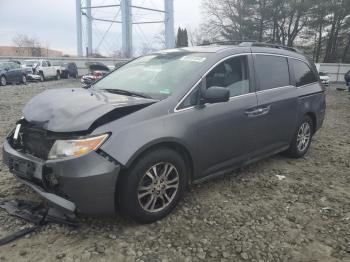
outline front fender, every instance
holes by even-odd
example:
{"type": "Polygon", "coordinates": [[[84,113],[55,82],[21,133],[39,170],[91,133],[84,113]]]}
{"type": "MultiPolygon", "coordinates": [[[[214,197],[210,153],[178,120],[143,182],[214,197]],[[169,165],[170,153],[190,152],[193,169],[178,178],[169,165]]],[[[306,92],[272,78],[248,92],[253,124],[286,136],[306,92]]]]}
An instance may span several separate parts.
{"type": "MultiPolygon", "coordinates": [[[[126,125],[128,127],[121,129],[117,129],[122,125],[122,121],[116,121],[107,125],[103,128],[106,132],[108,126],[112,133],[111,137],[103,145],[101,149],[111,156],[121,164],[126,167],[129,167],[134,160],[142,153],[149,148],[159,144],[170,143],[179,145],[189,153],[191,157],[196,155],[196,138],[195,131],[191,129],[186,128],[186,126],[173,119],[174,116],[167,115],[150,120],[141,122],[130,126],[126,125]]],[[[102,131],[97,130],[95,131],[101,133],[102,131]]]]}

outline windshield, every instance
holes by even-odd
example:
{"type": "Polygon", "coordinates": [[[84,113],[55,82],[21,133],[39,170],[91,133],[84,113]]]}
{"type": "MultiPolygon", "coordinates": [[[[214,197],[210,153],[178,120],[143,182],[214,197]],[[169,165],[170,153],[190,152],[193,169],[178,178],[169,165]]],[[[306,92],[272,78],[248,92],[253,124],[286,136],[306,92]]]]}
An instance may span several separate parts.
{"type": "Polygon", "coordinates": [[[32,67],[40,63],[38,62],[40,61],[34,60],[26,60],[22,62],[24,63],[23,64],[28,67],[32,67]]]}
{"type": "Polygon", "coordinates": [[[179,87],[181,82],[188,76],[198,71],[202,67],[205,60],[209,57],[210,53],[171,52],[143,56],[125,65],[103,78],[92,86],[96,89],[116,89],[143,94],[155,99],[163,99],[171,95],[179,87]]]}

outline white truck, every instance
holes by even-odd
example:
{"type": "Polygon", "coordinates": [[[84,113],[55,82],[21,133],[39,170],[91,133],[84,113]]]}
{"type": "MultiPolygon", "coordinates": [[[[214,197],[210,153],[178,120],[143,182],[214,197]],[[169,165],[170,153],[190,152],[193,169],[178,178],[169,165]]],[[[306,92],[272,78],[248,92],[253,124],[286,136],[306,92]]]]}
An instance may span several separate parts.
{"type": "Polygon", "coordinates": [[[39,75],[42,82],[49,78],[56,78],[58,81],[60,78],[60,72],[56,67],[52,65],[50,61],[41,59],[37,60],[24,60],[22,64],[22,67],[26,69],[26,71],[27,71],[31,70],[33,74],[39,75]]]}

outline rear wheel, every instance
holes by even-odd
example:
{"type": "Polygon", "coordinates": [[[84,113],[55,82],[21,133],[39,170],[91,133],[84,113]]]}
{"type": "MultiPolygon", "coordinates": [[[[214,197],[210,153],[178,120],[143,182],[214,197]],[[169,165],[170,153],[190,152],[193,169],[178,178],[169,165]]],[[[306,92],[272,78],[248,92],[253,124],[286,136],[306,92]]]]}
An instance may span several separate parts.
{"type": "Polygon", "coordinates": [[[57,72],[56,75],[56,80],[60,80],[61,76],[60,78],[60,72],[57,72]]]}
{"type": "Polygon", "coordinates": [[[2,86],[6,86],[7,82],[7,80],[5,76],[1,76],[0,79],[0,85],[2,86]]]}
{"type": "Polygon", "coordinates": [[[187,169],[184,161],[180,155],[174,151],[166,148],[159,148],[159,149],[151,151],[144,155],[126,172],[122,175],[119,184],[119,202],[121,214],[134,220],[141,223],[148,223],[153,222],[162,218],[169,214],[177,204],[185,190],[187,182],[187,169]]]}
{"type": "Polygon", "coordinates": [[[299,124],[297,130],[291,143],[290,147],[287,151],[287,154],[292,157],[297,158],[304,156],[307,152],[310,146],[312,138],[314,128],[312,119],[308,116],[304,116],[304,117],[299,124]]]}
{"type": "Polygon", "coordinates": [[[41,72],[39,74],[40,78],[40,82],[44,82],[45,80],[44,74],[41,72]]]}

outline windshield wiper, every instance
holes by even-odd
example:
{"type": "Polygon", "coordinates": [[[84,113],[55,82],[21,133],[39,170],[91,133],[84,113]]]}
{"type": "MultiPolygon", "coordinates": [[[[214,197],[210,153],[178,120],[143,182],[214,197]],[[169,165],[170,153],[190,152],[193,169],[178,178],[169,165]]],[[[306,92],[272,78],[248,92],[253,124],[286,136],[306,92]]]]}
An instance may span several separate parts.
{"type": "Polygon", "coordinates": [[[119,89],[101,89],[101,90],[109,92],[115,94],[121,94],[129,96],[135,96],[144,98],[153,99],[152,97],[143,93],[136,92],[132,91],[130,91],[119,89]]]}

